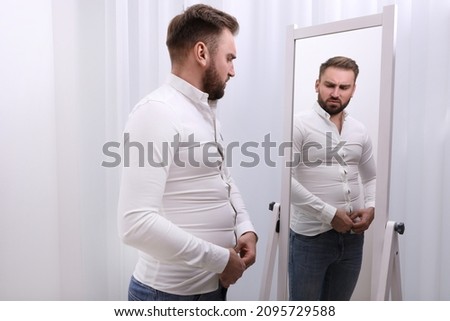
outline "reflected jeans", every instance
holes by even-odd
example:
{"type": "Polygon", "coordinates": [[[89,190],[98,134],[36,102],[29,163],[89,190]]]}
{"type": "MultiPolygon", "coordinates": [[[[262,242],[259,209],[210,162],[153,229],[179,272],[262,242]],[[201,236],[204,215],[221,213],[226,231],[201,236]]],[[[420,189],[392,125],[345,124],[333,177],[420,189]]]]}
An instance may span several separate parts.
{"type": "Polygon", "coordinates": [[[337,233],[334,229],[315,236],[306,236],[295,233],[291,229],[289,244],[289,299],[297,301],[319,300],[338,301],[350,300],[358,279],[359,274],[361,267],[363,251],[364,234],[337,233]]]}
{"type": "Polygon", "coordinates": [[[202,294],[194,295],[180,295],[172,294],[165,292],[157,290],[151,287],[140,282],[133,277],[132,277],[129,285],[128,298],[129,301],[226,301],[226,297],[227,289],[219,285],[218,290],[211,292],[202,294]]]}

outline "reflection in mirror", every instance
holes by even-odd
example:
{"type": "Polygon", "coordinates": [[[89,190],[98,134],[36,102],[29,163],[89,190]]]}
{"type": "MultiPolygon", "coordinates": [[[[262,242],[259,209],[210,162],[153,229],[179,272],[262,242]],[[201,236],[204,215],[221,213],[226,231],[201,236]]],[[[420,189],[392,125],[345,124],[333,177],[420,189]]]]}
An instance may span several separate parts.
{"type": "MultiPolygon", "coordinates": [[[[293,137],[295,155],[299,143],[296,128],[307,129],[296,122],[312,109],[319,96],[314,87],[319,75],[319,66],[331,57],[340,56],[351,57],[359,67],[359,73],[355,83],[355,90],[345,110],[350,119],[356,119],[367,129],[368,135],[373,143],[373,149],[369,144],[362,147],[372,150],[371,157],[362,158],[361,154],[355,157],[363,161],[376,160],[381,51],[381,26],[295,40],[295,59],[293,137]],[[372,40],[362,47],[366,39],[372,40]]],[[[334,208],[346,208],[347,213],[364,208],[364,187],[352,186],[358,174],[358,167],[354,168],[356,159],[349,160],[347,156],[352,149],[351,145],[362,142],[354,141],[356,133],[348,133],[348,120],[342,124],[346,135],[341,135],[331,130],[336,127],[332,122],[328,122],[330,126],[320,127],[329,135],[332,146],[325,146],[324,142],[313,141],[318,144],[324,145],[323,149],[316,146],[305,149],[298,155],[302,155],[301,164],[293,170],[293,182],[297,183],[297,188],[292,188],[291,203],[291,228],[301,235],[313,236],[318,234],[333,236],[333,228],[322,212],[315,222],[322,226],[317,230],[317,226],[308,231],[300,227],[309,225],[315,220],[308,208],[325,204],[334,208]],[[314,155],[318,150],[329,151],[330,149],[348,153],[344,159],[345,164],[339,164],[337,157],[331,160],[333,165],[314,166],[319,160],[314,155]],[[301,194],[300,203],[304,205],[299,207],[299,186],[303,187],[300,172],[310,177],[307,190],[309,193],[313,187],[314,193],[301,194]],[[339,193],[329,194],[340,188],[348,190],[352,194],[339,193]],[[319,199],[315,201],[312,199],[306,200],[308,194],[319,199]],[[334,174],[343,170],[342,177],[334,174]],[[339,143],[348,140],[340,149],[339,143]]],[[[369,293],[363,289],[370,289],[371,253],[371,229],[367,229],[364,249],[365,257],[364,264],[355,297],[361,299],[368,299],[369,293]]],[[[376,183],[372,174],[365,186],[374,189],[376,183]]],[[[329,80],[342,81],[339,74],[332,74],[329,80]]],[[[337,88],[336,98],[345,99],[345,92],[341,93],[337,88]]],[[[355,239],[357,235],[351,235],[347,238],[344,234],[342,241],[355,239]]],[[[301,255],[293,255],[291,263],[296,263],[301,255]]],[[[307,138],[302,144],[303,147],[314,142],[307,138]]],[[[348,289],[344,299],[353,293],[353,289],[348,289]]],[[[289,279],[298,282],[295,272],[289,279]]],[[[358,274],[360,268],[356,268],[351,274],[358,274]]],[[[295,237],[290,243],[290,247],[297,242],[295,237]]],[[[347,83],[353,85],[353,78],[347,83]]],[[[295,293],[296,286],[290,290],[295,293]]],[[[318,131],[318,127],[309,129],[318,131]]],[[[292,272],[298,269],[292,268],[292,272]]]]}
{"type": "MultiPolygon", "coordinates": [[[[286,101],[286,123],[291,124],[285,131],[285,139],[291,141],[295,140],[295,118],[302,113],[312,110],[314,105],[319,111],[324,110],[317,104],[318,96],[317,89],[333,86],[338,87],[333,81],[326,83],[315,83],[319,76],[319,66],[333,56],[345,56],[355,60],[359,67],[359,73],[356,81],[353,95],[345,111],[365,127],[367,136],[372,140],[373,157],[371,161],[376,162],[378,167],[376,188],[378,192],[376,200],[377,218],[364,234],[364,253],[361,271],[352,299],[361,300],[369,300],[374,292],[377,262],[379,258],[378,249],[383,234],[377,226],[384,226],[387,216],[388,183],[390,151],[390,130],[392,101],[393,67],[395,28],[395,6],[385,7],[383,14],[379,14],[300,29],[293,29],[288,32],[287,50],[286,101]]],[[[288,285],[287,266],[290,242],[289,238],[291,218],[295,221],[298,216],[293,216],[292,212],[300,210],[297,195],[291,195],[291,173],[296,169],[286,168],[283,174],[281,204],[280,254],[279,263],[280,268],[286,267],[286,275],[279,276],[279,280],[285,278],[288,285]]],[[[329,146],[320,146],[314,144],[307,147],[312,151],[323,148],[322,154],[328,151],[340,151],[339,144],[340,136],[344,137],[346,126],[345,120],[340,134],[338,127],[334,127],[336,141],[329,146]]],[[[312,171],[308,174],[310,182],[316,180],[318,184],[331,184],[336,182],[325,182],[324,178],[329,172],[342,170],[342,166],[328,166],[321,177],[312,171]]],[[[353,186],[351,205],[353,200],[359,197],[364,198],[364,188],[360,177],[355,176],[357,184],[353,186]]],[[[329,226],[335,212],[324,216],[322,223],[329,226]]],[[[278,299],[286,299],[288,290],[279,287],[278,299]]],[[[340,181],[343,196],[347,178],[344,171],[340,181]]],[[[352,150],[344,144],[342,150],[347,153],[352,150]]],[[[328,207],[328,213],[332,207],[337,208],[338,202],[328,207]]],[[[319,198],[323,195],[316,191],[317,195],[312,196],[319,198]]],[[[322,206],[321,211],[327,212],[327,207],[322,206]]],[[[369,203],[362,200],[363,208],[369,203]]],[[[344,81],[338,77],[335,82],[344,81]]],[[[318,237],[313,235],[306,235],[311,238],[318,237]]],[[[372,181],[369,188],[375,187],[372,181]]],[[[307,159],[313,162],[319,159],[307,159]]]]}
{"type": "Polygon", "coordinates": [[[335,56],[344,56],[352,58],[358,64],[360,72],[358,76],[356,90],[351,102],[346,109],[352,116],[360,121],[367,127],[374,146],[375,156],[377,147],[378,118],[380,83],[381,41],[381,26],[373,27],[332,34],[300,39],[295,41],[295,47],[294,114],[311,109],[313,104],[317,99],[317,94],[314,87],[316,79],[318,78],[320,65],[329,58],[335,56]]]}

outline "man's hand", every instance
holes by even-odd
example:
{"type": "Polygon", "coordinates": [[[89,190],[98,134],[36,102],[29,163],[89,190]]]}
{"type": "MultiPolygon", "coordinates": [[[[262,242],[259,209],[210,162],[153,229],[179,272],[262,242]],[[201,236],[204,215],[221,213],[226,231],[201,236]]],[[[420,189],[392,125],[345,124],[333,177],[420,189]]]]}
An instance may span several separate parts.
{"type": "Polygon", "coordinates": [[[243,260],[247,268],[254,264],[256,260],[256,246],[257,238],[255,233],[251,232],[247,232],[242,235],[241,236],[238,240],[236,245],[235,250],[240,256],[243,260]]]}
{"type": "Polygon", "coordinates": [[[220,274],[219,279],[223,287],[228,288],[232,284],[236,283],[236,282],[242,275],[246,268],[246,266],[244,262],[239,256],[234,249],[229,249],[230,253],[229,259],[224,271],[220,274]]]}
{"type": "Polygon", "coordinates": [[[373,220],[374,220],[375,210],[373,207],[368,207],[370,208],[366,208],[358,210],[350,214],[350,218],[354,223],[352,228],[353,232],[358,234],[363,232],[368,229],[373,220]]]}
{"type": "Polygon", "coordinates": [[[344,209],[337,209],[336,213],[331,222],[331,225],[337,232],[344,233],[348,232],[353,228],[354,224],[351,218],[344,209]]]}

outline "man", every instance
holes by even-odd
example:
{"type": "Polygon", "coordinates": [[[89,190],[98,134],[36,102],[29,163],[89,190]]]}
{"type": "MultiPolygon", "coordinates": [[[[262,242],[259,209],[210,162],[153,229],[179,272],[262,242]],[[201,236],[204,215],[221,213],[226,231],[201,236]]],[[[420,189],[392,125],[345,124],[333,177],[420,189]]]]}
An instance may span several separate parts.
{"type": "Polygon", "coordinates": [[[129,300],[226,300],[226,289],[241,277],[245,269],[255,262],[256,248],[256,235],[240,194],[225,165],[219,124],[216,119],[216,103],[224,94],[226,82],[235,75],[233,61],[236,57],[234,37],[240,27],[234,17],[206,5],[193,5],[181,14],[173,18],[168,27],[167,44],[173,68],[166,83],[139,102],[130,115],[126,128],[125,151],[129,150],[130,165],[123,168],[119,205],[119,231],[123,241],[139,250],[139,258],[129,286],[129,300]],[[149,155],[145,163],[142,154],[149,155]],[[145,152],[136,146],[148,148],[145,152]]]}
{"type": "Polygon", "coordinates": [[[315,88],[318,95],[317,101],[312,110],[295,116],[293,134],[293,149],[297,164],[292,171],[292,209],[290,225],[289,286],[291,300],[349,300],[356,285],[361,267],[364,235],[374,218],[375,190],[376,174],[371,142],[366,129],[361,123],[350,116],[345,110],[355,91],[359,68],[353,59],[338,56],[331,58],[320,66],[319,77],[315,84],[315,88]],[[360,190],[360,178],[364,189],[360,190]]]}

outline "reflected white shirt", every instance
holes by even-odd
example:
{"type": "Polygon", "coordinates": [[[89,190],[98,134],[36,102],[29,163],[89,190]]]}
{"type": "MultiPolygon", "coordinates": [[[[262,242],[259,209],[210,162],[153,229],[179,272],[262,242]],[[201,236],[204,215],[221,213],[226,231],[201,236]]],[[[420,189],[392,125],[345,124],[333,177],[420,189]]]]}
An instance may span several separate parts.
{"type": "Polygon", "coordinates": [[[312,110],[295,115],[293,131],[293,154],[298,157],[294,160],[296,166],[292,168],[291,201],[291,216],[290,227],[295,233],[311,236],[333,229],[330,223],[339,207],[348,211],[375,206],[376,169],[372,149],[372,143],[364,125],[344,112],[344,120],[341,133],[330,119],[330,115],[316,102],[312,110]]]}
{"type": "Polygon", "coordinates": [[[124,242],[139,250],[139,258],[133,275],[137,280],[156,289],[174,294],[189,295],[204,293],[216,290],[219,284],[218,275],[224,270],[229,258],[229,249],[236,245],[236,238],[249,231],[254,231],[240,194],[233,181],[219,151],[222,142],[219,125],[215,116],[216,105],[207,100],[207,95],[171,73],[166,83],[140,101],[130,114],[125,131],[129,136],[129,155],[124,144],[124,163],[129,157],[129,166],[124,166],[119,201],[119,232],[124,242]],[[140,154],[137,142],[145,147],[144,160],[140,154]]]}

